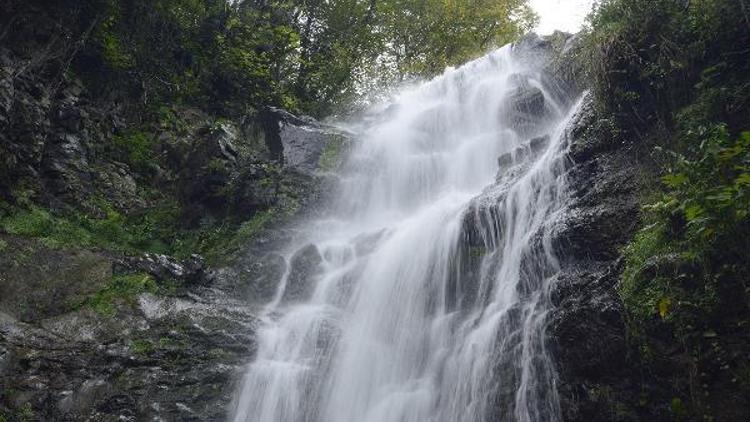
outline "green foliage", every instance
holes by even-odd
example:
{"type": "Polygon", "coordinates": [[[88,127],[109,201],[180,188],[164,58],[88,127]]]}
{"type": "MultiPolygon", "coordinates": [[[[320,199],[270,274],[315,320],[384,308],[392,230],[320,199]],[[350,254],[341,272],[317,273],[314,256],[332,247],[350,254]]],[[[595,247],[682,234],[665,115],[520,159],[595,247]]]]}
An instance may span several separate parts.
{"type": "Polygon", "coordinates": [[[494,47],[511,41],[532,27],[536,19],[525,0],[291,0],[247,1],[199,0],[80,0],[73,8],[63,2],[52,3],[41,0],[10,0],[14,7],[25,11],[50,28],[40,36],[31,29],[27,19],[0,19],[0,24],[11,24],[11,44],[19,44],[19,53],[26,54],[28,38],[39,39],[39,50],[50,52],[44,59],[47,73],[73,74],[85,80],[89,91],[100,94],[125,94],[125,106],[135,113],[166,103],[178,103],[206,108],[223,115],[237,115],[269,104],[323,116],[333,111],[335,106],[356,98],[368,90],[401,81],[406,77],[428,77],[440,72],[447,66],[459,64],[494,47]]]}
{"type": "Polygon", "coordinates": [[[670,405],[670,410],[673,416],[677,421],[682,420],[687,416],[687,411],[683,402],[680,398],[676,397],[671,400],[670,405]]]}
{"type": "Polygon", "coordinates": [[[662,179],[668,190],[663,201],[654,205],[672,218],[676,217],[685,222],[686,230],[683,236],[693,250],[711,248],[715,242],[728,235],[735,235],[747,222],[750,211],[750,132],[743,132],[739,137],[732,139],[724,125],[716,125],[708,127],[701,126],[694,130],[688,130],[683,141],[689,145],[688,155],[673,153],[674,165],[662,179]]]}
{"type": "Polygon", "coordinates": [[[665,227],[661,222],[656,222],[644,228],[638,232],[631,243],[626,246],[623,252],[626,262],[619,290],[625,304],[630,313],[638,320],[648,320],[657,315],[663,318],[669,316],[673,301],[673,287],[670,280],[673,270],[669,267],[674,256],[670,255],[673,248],[666,238],[665,227]]]}
{"type": "Polygon", "coordinates": [[[119,16],[112,14],[102,21],[93,36],[98,45],[101,49],[101,54],[104,61],[111,68],[117,70],[125,70],[135,66],[135,59],[124,47],[118,33],[114,30],[119,16]]]}
{"type": "Polygon", "coordinates": [[[26,402],[19,409],[16,415],[16,419],[20,422],[30,422],[36,420],[36,416],[30,403],[26,402]]]}
{"type": "Polygon", "coordinates": [[[181,209],[173,199],[161,199],[146,211],[136,215],[122,216],[104,201],[95,201],[106,213],[106,218],[93,218],[74,209],[58,214],[36,206],[28,209],[12,209],[9,215],[0,218],[0,230],[10,234],[39,239],[45,246],[53,248],[100,248],[112,251],[134,254],[146,252],[171,254],[178,258],[185,258],[194,253],[202,254],[212,263],[222,262],[235,253],[278,216],[284,215],[284,209],[271,209],[259,212],[243,223],[234,223],[226,221],[210,222],[194,229],[181,228],[181,209]]]}
{"type": "Polygon", "coordinates": [[[421,2],[397,0],[380,3],[390,45],[389,53],[395,57],[399,72],[420,75],[430,75],[441,72],[445,67],[460,64],[475,57],[490,47],[497,47],[513,40],[533,27],[537,19],[525,1],[471,0],[430,0],[421,2]]]}
{"type": "Polygon", "coordinates": [[[145,131],[130,131],[113,136],[112,143],[115,150],[114,152],[115,156],[120,157],[135,170],[139,172],[149,172],[151,167],[156,161],[156,155],[154,150],[155,140],[153,134],[145,131]]]}
{"type": "MultiPolygon", "coordinates": [[[[736,11],[737,5],[735,0],[702,0],[686,2],[671,0],[602,0],[589,18],[590,27],[585,36],[589,54],[588,66],[595,92],[604,107],[621,119],[625,126],[656,126],[667,134],[673,123],[673,113],[693,101],[696,86],[705,70],[718,65],[722,68],[722,84],[726,88],[732,85],[730,74],[743,75],[748,69],[747,52],[732,51],[732,46],[750,43],[747,21],[736,11]]],[[[635,131],[642,135],[650,130],[635,131]]],[[[740,93],[738,100],[748,97],[740,93]]],[[[747,86],[742,89],[747,95],[747,86]]]]}
{"type": "MultiPolygon", "coordinates": [[[[687,130],[682,141],[691,146],[685,154],[670,152],[671,166],[662,178],[664,192],[661,199],[644,207],[646,221],[652,222],[640,231],[625,249],[626,266],[622,276],[621,293],[630,313],[640,320],[646,320],[655,314],[665,318],[670,317],[678,307],[688,307],[690,311],[711,313],[716,304],[716,281],[727,274],[722,264],[728,262],[736,267],[746,265],[742,257],[747,243],[750,203],[750,133],[744,132],[740,137],[732,139],[723,124],[708,127],[702,126],[697,131],[687,130]]],[[[677,328],[689,325],[683,321],[677,328]]]]}
{"type": "Polygon", "coordinates": [[[302,108],[316,114],[325,114],[332,106],[356,97],[366,90],[386,87],[409,77],[429,77],[441,72],[448,66],[458,65],[485,52],[490,48],[510,42],[532,27],[536,20],[525,0],[429,0],[425,1],[399,0],[364,1],[360,0],[339,0],[330,2],[316,1],[301,3],[302,12],[293,24],[300,36],[300,51],[298,72],[295,84],[295,93],[302,108]]]}
{"type": "Polygon", "coordinates": [[[99,313],[106,316],[114,316],[116,312],[116,305],[120,302],[130,303],[140,294],[145,292],[156,293],[158,290],[155,280],[150,275],[142,273],[113,276],[109,284],[104,288],[87,299],[86,304],[99,313]]]}
{"type": "Polygon", "coordinates": [[[94,246],[94,240],[91,232],[67,219],[57,217],[43,209],[35,207],[28,210],[19,210],[15,213],[0,220],[1,229],[8,233],[22,236],[39,238],[46,246],[51,247],[77,246],[88,247],[94,246]]]}
{"type": "MultiPolygon", "coordinates": [[[[748,317],[745,281],[750,274],[747,251],[750,246],[750,230],[748,188],[750,181],[750,134],[746,133],[750,86],[750,50],[736,47],[750,44],[750,23],[744,13],[737,12],[738,2],[730,0],[602,0],[589,19],[590,27],[585,35],[589,74],[601,113],[613,119],[638,152],[651,152],[650,173],[658,192],[643,201],[642,228],[623,250],[624,268],[618,288],[627,312],[629,333],[644,357],[646,371],[662,370],[666,361],[685,373],[659,374],[657,378],[666,385],[689,385],[690,394],[675,386],[672,397],[662,397],[675,420],[691,420],[716,413],[707,405],[714,393],[704,385],[699,395],[689,373],[701,373],[704,380],[713,377],[712,389],[721,382],[714,375],[710,352],[721,347],[741,349],[745,344],[738,333],[748,317]]],[[[742,371],[725,363],[723,370],[742,371]]],[[[742,386],[740,394],[747,394],[747,387],[742,386]]]]}
{"type": "Polygon", "coordinates": [[[280,214],[279,210],[270,209],[257,213],[250,219],[238,225],[226,222],[216,225],[209,225],[193,231],[182,232],[174,247],[174,252],[177,257],[187,256],[193,253],[199,253],[205,256],[209,263],[214,264],[224,263],[256,236],[280,214]]]}
{"type": "Polygon", "coordinates": [[[71,210],[65,213],[57,214],[35,206],[28,209],[15,209],[11,215],[0,219],[0,229],[11,234],[28,237],[38,238],[48,247],[57,248],[78,247],[89,248],[96,247],[125,252],[136,252],[144,249],[156,252],[147,247],[150,243],[148,230],[141,231],[139,227],[129,223],[127,219],[109,206],[105,207],[106,216],[102,218],[93,218],[79,211],[71,210]]]}

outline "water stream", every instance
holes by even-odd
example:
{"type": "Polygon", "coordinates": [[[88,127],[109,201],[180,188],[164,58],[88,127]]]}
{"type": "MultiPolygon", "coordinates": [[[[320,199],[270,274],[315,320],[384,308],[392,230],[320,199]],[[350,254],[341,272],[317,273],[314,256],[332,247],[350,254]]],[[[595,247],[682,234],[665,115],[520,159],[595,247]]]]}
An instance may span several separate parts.
{"type": "Polygon", "coordinates": [[[308,229],[289,251],[290,270],[266,310],[257,336],[258,350],[235,401],[232,418],[235,422],[361,422],[558,421],[559,413],[554,370],[544,342],[549,285],[558,267],[545,224],[565,207],[566,126],[577,105],[551,87],[536,60],[520,60],[508,46],[423,84],[402,91],[390,107],[362,129],[342,169],[339,190],[325,217],[308,223],[308,229]]]}

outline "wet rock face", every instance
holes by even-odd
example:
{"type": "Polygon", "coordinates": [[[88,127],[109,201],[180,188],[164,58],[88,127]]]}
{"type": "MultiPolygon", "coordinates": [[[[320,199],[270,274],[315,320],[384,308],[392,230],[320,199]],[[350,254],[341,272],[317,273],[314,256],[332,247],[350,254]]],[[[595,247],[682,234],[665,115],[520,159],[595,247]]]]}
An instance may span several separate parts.
{"type": "Polygon", "coordinates": [[[282,301],[287,302],[299,302],[309,299],[312,295],[316,286],[316,276],[319,272],[322,261],[322,257],[316,246],[311,244],[304,247],[295,253],[291,258],[289,274],[287,278],[286,286],[282,297],[282,301]]]}
{"type": "Polygon", "coordinates": [[[105,420],[137,421],[146,420],[222,420],[232,396],[240,369],[255,352],[254,334],[257,321],[247,301],[216,288],[217,283],[205,285],[215,275],[196,255],[181,261],[162,255],[148,255],[117,263],[106,252],[48,248],[36,241],[0,234],[7,249],[0,256],[0,410],[0,414],[12,420],[58,421],[105,420]],[[144,293],[111,298],[109,311],[99,311],[88,302],[94,294],[111,288],[113,266],[116,274],[125,271],[150,272],[159,282],[168,278],[179,282],[170,293],[144,293]]]}
{"type": "Polygon", "coordinates": [[[551,329],[556,339],[554,353],[559,360],[568,363],[560,368],[563,378],[583,376],[595,378],[616,375],[626,361],[627,350],[625,332],[624,310],[621,303],[613,293],[617,278],[616,267],[610,268],[593,267],[585,269],[576,268],[558,274],[552,294],[553,304],[558,308],[551,323],[551,329]]]}
{"type": "Polygon", "coordinates": [[[307,116],[296,116],[277,108],[269,108],[266,113],[266,118],[269,136],[278,151],[285,168],[305,173],[313,172],[319,168],[321,158],[326,148],[333,139],[337,142],[348,141],[347,135],[339,130],[321,123],[307,116]]]}
{"type": "Polygon", "coordinates": [[[144,295],[135,308],[119,308],[116,317],[105,319],[89,310],[46,321],[39,327],[22,323],[0,313],[0,411],[7,415],[29,414],[32,420],[114,420],[129,421],[152,420],[222,420],[231,400],[236,376],[246,359],[254,352],[252,336],[256,322],[249,313],[237,311],[239,303],[220,306],[203,304],[207,297],[201,294],[201,300],[165,298],[144,295]]]}
{"type": "Polygon", "coordinates": [[[249,299],[264,303],[270,302],[274,297],[286,270],[287,264],[283,256],[276,253],[270,253],[253,260],[252,266],[239,276],[247,280],[247,286],[243,295],[249,299]]]}
{"type": "Polygon", "coordinates": [[[297,169],[307,171],[312,171],[316,169],[319,158],[325,146],[329,135],[309,127],[302,127],[284,122],[280,124],[280,135],[284,149],[284,162],[286,166],[297,169]]]}
{"type": "Polygon", "coordinates": [[[626,335],[625,312],[616,289],[621,270],[620,249],[629,241],[637,227],[638,219],[637,183],[634,174],[635,168],[629,147],[594,110],[593,100],[588,97],[571,129],[571,158],[573,163],[568,173],[571,198],[567,212],[552,223],[552,244],[561,260],[562,269],[552,282],[551,300],[554,306],[550,316],[548,339],[559,375],[559,392],[564,421],[610,420],[615,421],[639,421],[637,408],[639,390],[633,381],[632,366],[626,335]]]}
{"type": "Polygon", "coordinates": [[[521,137],[531,138],[537,136],[541,133],[544,124],[552,111],[543,91],[537,86],[540,82],[525,74],[516,74],[511,77],[509,82],[513,88],[507,93],[503,102],[504,106],[500,111],[500,120],[507,127],[513,128],[521,137]]]}
{"type": "Polygon", "coordinates": [[[549,135],[544,135],[544,136],[533,138],[528,143],[517,148],[513,151],[501,155],[498,159],[498,164],[501,169],[506,169],[514,163],[524,160],[527,157],[531,155],[536,155],[542,152],[549,142],[549,135]]]}
{"type": "Polygon", "coordinates": [[[184,260],[179,261],[172,257],[161,254],[145,254],[141,256],[127,257],[120,260],[113,265],[113,273],[118,274],[124,274],[140,272],[144,272],[150,274],[159,282],[170,281],[176,281],[183,285],[187,286],[196,284],[205,285],[211,284],[215,278],[215,273],[209,269],[205,262],[204,258],[199,255],[194,254],[184,260]]]}

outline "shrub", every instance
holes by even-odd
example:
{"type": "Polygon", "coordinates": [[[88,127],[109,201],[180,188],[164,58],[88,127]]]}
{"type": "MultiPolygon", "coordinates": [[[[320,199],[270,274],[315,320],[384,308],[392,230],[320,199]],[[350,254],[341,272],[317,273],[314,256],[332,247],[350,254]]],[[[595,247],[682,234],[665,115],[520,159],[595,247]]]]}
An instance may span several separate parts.
{"type": "Polygon", "coordinates": [[[116,156],[122,157],[133,169],[141,173],[150,173],[152,165],[156,162],[154,149],[155,139],[153,134],[145,131],[129,131],[122,134],[114,136],[112,141],[115,151],[116,156]]]}

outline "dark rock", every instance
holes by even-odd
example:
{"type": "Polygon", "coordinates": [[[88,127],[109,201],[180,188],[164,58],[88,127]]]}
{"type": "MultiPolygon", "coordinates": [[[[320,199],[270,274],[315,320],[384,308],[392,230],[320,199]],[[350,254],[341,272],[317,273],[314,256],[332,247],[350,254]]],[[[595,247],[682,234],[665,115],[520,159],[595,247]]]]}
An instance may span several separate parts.
{"type": "Polygon", "coordinates": [[[290,261],[290,267],[286,282],[286,286],[282,297],[282,301],[288,302],[308,300],[312,295],[316,286],[316,277],[319,273],[322,260],[320,253],[315,245],[310,244],[295,252],[290,261]]]}
{"type": "Polygon", "coordinates": [[[498,159],[498,166],[504,169],[516,162],[524,160],[528,157],[538,154],[544,150],[549,143],[549,135],[543,135],[545,136],[536,137],[530,140],[528,144],[521,146],[510,152],[501,155],[498,159]]]}
{"type": "Polygon", "coordinates": [[[500,110],[499,120],[504,126],[511,128],[522,137],[529,138],[535,137],[542,133],[543,127],[551,111],[544,93],[536,84],[542,84],[540,80],[532,84],[532,76],[525,74],[510,75],[508,81],[512,88],[505,94],[504,105],[500,110]]]}
{"type": "Polygon", "coordinates": [[[84,302],[88,296],[105,287],[111,278],[111,261],[102,253],[84,250],[62,250],[47,248],[32,240],[0,234],[0,238],[6,246],[0,256],[0,311],[24,322],[35,322],[64,314],[84,302]]]}
{"type": "Polygon", "coordinates": [[[248,279],[249,289],[249,296],[261,302],[269,302],[275,295],[287,267],[287,263],[283,256],[275,253],[270,253],[254,261],[253,265],[241,277],[248,279]]]}
{"type": "Polygon", "coordinates": [[[312,171],[316,169],[318,162],[329,136],[324,132],[306,127],[302,127],[286,123],[280,123],[280,135],[284,149],[284,162],[285,166],[305,171],[312,171]]]}
{"type": "Polygon", "coordinates": [[[623,142],[613,120],[596,112],[594,101],[587,97],[583,102],[580,112],[575,117],[575,122],[572,126],[571,131],[571,137],[573,141],[570,146],[570,156],[576,162],[583,163],[592,159],[598,154],[612,151],[624,147],[623,142]]]}
{"type": "Polygon", "coordinates": [[[186,209],[186,219],[192,223],[197,221],[200,217],[206,215],[223,216],[227,211],[227,194],[232,183],[234,174],[238,169],[238,154],[235,146],[238,130],[229,123],[222,123],[212,126],[200,127],[187,139],[188,145],[174,145],[170,148],[174,167],[178,174],[178,188],[182,203],[190,204],[190,208],[186,209]]]}
{"type": "Polygon", "coordinates": [[[204,259],[200,255],[194,254],[181,262],[169,256],[158,254],[145,254],[141,256],[124,258],[113,265],[113,273],[118,274],[124,274],[138,272],[145,272],[155,277],[157,281],[175,280],[184,285],[192,285],[196,284],[203,285],[211,284],[214,281],[215,275],[207,266],[204,259]]]}
{"type": "Polygon", "coordinates": [[[339,141],[347,139],[347,134],[333,127],[325,125],[308,116],[297,116],[277,108],[268,108],[267,113],[267,138],[273,139],[283,161],[285,168],[292,169],[303,172],[312,172],[318,169],[321,156],[329,143],[333,140],[339,141]]]}
{"type": "Polygon", "coordinates": [[[498,166],[501,168],[505,168],[511,165],[514,161],[514,157],[513,152],[508,152],[498,157],[498,166]]]}
{"type": "Polygon", "coordinates": [[[507,100],[510,103],[513,110],[521,114],[528,115],[532,117],[541,117],[545,111],[545,98],[541,89],[534,87],[525,87],[519,87],[510,94],[507,100]]]}
{"type": "Polygon", "coordinates": [[[557,305],[549,329],[550,335],[554,340],[554,355],[559,363],[562,378],[583,377],[593,379],[619,373],[626,362],[627,350],[624,310],[614,287],[619,273],[612,268],[608,270],[593,271],[589,269],[579,269],[559,273],[554,281],[553,300],[557,305]]]}
{"type": "Polygon", "coordinates": [[[78,311],[76,321],[62,324],[51,322],[42,328],[19,322],[0,313],[0,351],[8,351],[0,357],[7,357],[0,366],[0,408],[8,414],[33,413],[35,420],[217,420],[225,417],[225,410],[232,398],[237,374],[247,358],[254,353],[253,333],[257,322],[235,302],[227,302],[227,298],[171,299],[146,295],[140,298],[138,307],[119,307],[116,318],[104,317],[88,310],[78,311]],[[205,305],[208,300],[226,305],[205,305]],[[92,332],[91,327],[102,327],[92,332]]]}
{"type": "Polygon", "coordinates": [[[134,177],[129,167],[125,164],[113,161],[105,163],[95,168],[92,173],[95,189],[103,194],[104,196],[115,209],[126,214],[130,214],[146,208],[147,203],[138,193],[138,187],[134,177]]]}
{"type": "Polygon", "coordinates": [[[639,211],[637,196],[638,185],[634,176],[633,160],[625,144],[612,134],[599,129],[601,120],[593,106],[592,98],[586,97],[579,113],[574,117],[568,130],[573,165],[568,172],[571,199],[567,211],[552,223],[551,241],[563,267],[552,282],[551,299],[555,306],[551,312],[548,336],[559,375],[558,386],[564,420],[575,421],[602,420],[631,421],[640,420],[638,405],[639,390],[638,381],[631,377],[634,363],[631,359],[625,323],[625,312],[616,288],[622,266],[620,259],[621,248],[630,240],[638,225],[639,211]]]}

